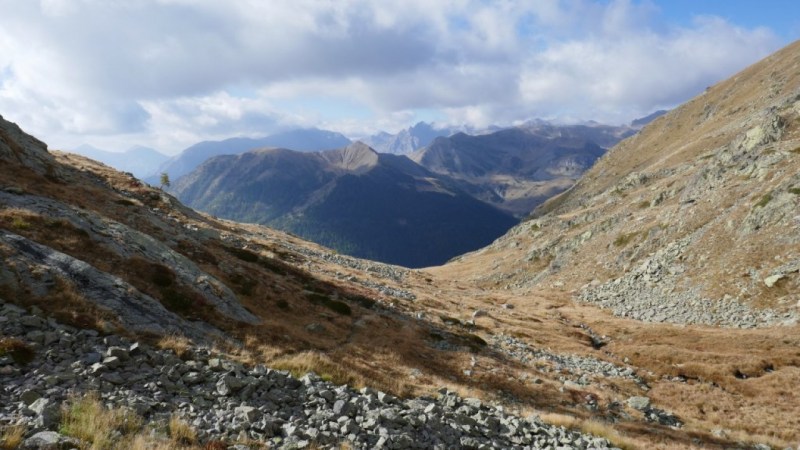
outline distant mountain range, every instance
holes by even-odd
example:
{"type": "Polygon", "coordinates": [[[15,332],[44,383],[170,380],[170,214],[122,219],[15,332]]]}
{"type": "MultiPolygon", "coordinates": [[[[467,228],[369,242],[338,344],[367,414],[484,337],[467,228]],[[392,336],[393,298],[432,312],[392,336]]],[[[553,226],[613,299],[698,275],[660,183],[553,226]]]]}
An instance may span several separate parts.
{"type": "MultiPolygon", "coordinates": [[[[461,133],[446,137],[435,137],[430,144],[407,156],[381,153],[360,141],[334,151],[304,153],[285,149],[258,149],[231,156],[219,156],[210,159],[182,178],[173,177],[173,192],[186,204],[224,218],[270,225],[355,256],[414,267],[440,264],[457,255],[489,243],[547,199],[567,189],[611,146],[638,130],[632,126],[608,126],[590,122],[582,125],[555,125],[539,119],[520,126],[473,136],[461,133]]],[[[200,155],[205,148],[232,150],[254,145],[259,141],[238,139],[214,143],[201,143],[183,152],[181,161],[200,155]]],[[[420,123],[402,133],[409,145],[417,145],[437,132],[428,124],[420,123]]]]}
{"type": "Polygon", "coordinates": [[[361,140],[366,144],[377,151],[383,153],[406,155],[428,145],[436,138],[450,136],[459,130],[455,128],[435,128],[430,123],[420,122],[415,125],[400,131],[396,134],[392,134],[385,132],[380,132],[361,140]]]}
{"type": "Polygon", "coordinates": [[[412,267],[420,267],[442,264],[452,257],[488,244],[516,223],[513,217],[463,192],[450,180],[430,172],[403,156],[379,154],[362,142],[333,151],[306,153],[283,149],[263,149],[237,155],[215,157],[173,184],[172,192],[189,205],[224,218],[270,225],[293,233],[351,255],[412,267]]]}
{"type": "Polygon", "coordinates": [[[546,199],[569,188],[608,148],[637,130],[629,126],[615,127],[596,124],[588,125],[555,125],[542,121],[534,121],[521,126],[502,130],[489,134],[474,136],[458,133],[450,137],[438,137],[430,145],[413,153],[410,158],[432,172],[453,179],[460,188],[481,200],[494,205],[518,217],[524,217],[546,199]]]}
{"type": "Polygon", "coordinates": [[[144,178],[157,173],[158,167],[170,158],[152,148],[140,146],[135,146],[123,152],[116,152],[99,149],[87,144],[85,144],[71,150],[74,152],[105,164],[118,170],[131,173],[138,178],[144,178]]]}
{"type": "Polygon", "coordinates": [[[191,171],[208,159],[220,155],[229,155],[238,154],[249,150],[266,147],[287,148],[299,151],[316,151],[339,148],[347,145],[352,142],[342,134],[330,131],[313,128],[309,129],[298,129],[279,133],[260,138],[237,137],[218,141],[204,141],[190,146],[174,157],[164,162],[158,169],[156,175],[144,180],[152,183],[157,183],[159,173],[167,173],[171,179],[175,180],[191,171]]]}

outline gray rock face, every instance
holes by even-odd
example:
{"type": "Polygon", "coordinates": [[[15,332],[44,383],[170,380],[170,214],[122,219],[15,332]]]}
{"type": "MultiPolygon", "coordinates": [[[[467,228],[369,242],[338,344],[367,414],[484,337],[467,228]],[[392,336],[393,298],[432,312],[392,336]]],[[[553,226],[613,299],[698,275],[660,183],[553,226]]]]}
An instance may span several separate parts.
{"type": "Polygon", "coordinates": [[[25,133],[15,124],[7,121],[0,115],[0,161],[16,163],[28,168],[41,175],[48,175],[52,177],[58,177],[60,174],[60,170],[54,162],[54,158],[47,150],[47,145],[41,141],[25,133]]]}
{"type": "MultiPolygon", "coordinates": [[[[80,260],[4,230],[0,230],[0,242],[15,252],[9,259],[19,264],[14,265],[20,270],[26,267],[36,267],[40,273],[48,274],[52,277],[60,277],[73,283],[76,289],[83,297],[101,307],[116,313],[123,324],[132,331],[165,334],[170,332],[185,333],[200,337],[206,334],[206,330],[197,327],[164,308],[160,302],[141,292],[121,279],[101,271],[80,260]]],[[[30,274],[19,273],[21,279],[33,278],[30,274]]]]}
{"type": "Polygon", "coordinates": [[[104,403],[133,409],[148,421],[165,421],[177,414],[195,428],[201,441],[213,439],[231,441],[245,437],[276,448],[302,448],[313,442],[324,448],[337,448],[343,441],[358,449],[389,448],[480,448],[493,449],[554,448],[612,448],[608,441],[546,424],[536,417],[520,418],[476,399],[465,399],[443,388],[435,399],[426,397],[404,400],[367,388],[356,391],[346,386],[336,386],[311,373],[298,380],[286,372],[272,370],[263,366],[247,367],[212,355],[207,348],[193,348],[191,360],[184,361],[169,352],[151,348],[115,335],[100,336],[96,331],[81,330],[44,320],[0,300],[0,315],[11,319],[0,323],[0,333],[24,339],[30,332],[55,333],[58,337],[44,353],[40,342],[29,342],[38,351],[35,361],[27,366],[19,366],[9,359],[0,361],[0,422],[28,424],[32,433],[22,448],[74,448],[79,444],[45,429],[57,426],[58,418],[54,414],[70,393],[78,395],[91,391],[97,392],[104,403]],[[101,362],[87,354],[109,355],[101,362]]]}
{"type": "MultiPolygon", "coordinates": [[[[182,284],[189,286],[200,294],[221,313],[236,320],[253,324],[258,323],[258,319],[242,307],[235,295],[226,285],[203,271],[192,261],[151,236],[140,232],[121,223],[104,218],[93,212],[85,210],[77,210],[62,203],[47,198],[30,195],[13,195],[0,190],[0,201],[12,207],[20,207],[48,217],[57,217],[67,220],[77,228],[86,231],[92,231],[92,236],[98,243],[124,258],[138,256],[160,263],[173,269],[177,278],[182,284]]],[[[42,250],[38,254],[50,253],[42,250]]]]}

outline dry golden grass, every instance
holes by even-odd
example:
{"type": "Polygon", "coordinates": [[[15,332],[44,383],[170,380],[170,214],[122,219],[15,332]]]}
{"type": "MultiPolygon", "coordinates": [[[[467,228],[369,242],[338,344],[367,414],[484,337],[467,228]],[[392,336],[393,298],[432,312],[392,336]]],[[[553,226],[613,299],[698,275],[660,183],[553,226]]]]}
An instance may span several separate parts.
{"type": "Polygon", "coordinates": [[[610,442],[615,446],[623,450],[632,450],[639,448],[635,443],[615,429],[610,424],[598,421],[599,420],[587,420],[580,423],[579,430],[585,433],[604,438],[610,442]]]}
{"type": "Polygon", "coordinates": [[[192,344],[185,336],[170,334],[172,335],[166,335],[162,337],[157,341],[156,346],[161,349],[172,351],[180,358],[187,356],[191,350],[192,344]]]}
{"type": "Polygon", "coordinates": [[[64,434],[77,438],[87,443],[90,450],[103,450],[119,445],[120,440],[119,435],[124,439],[131,439],[142,427],[142,419],[131,411],[120,409],[107,409],[94,394],[84,396],[73,398],[68,403],[63,413],[62,424],[60,431],[64,434]]]}
{"type": "Polygon", "coordinates": [[[191,445],[197,443],[197,432],[185,421],[174,414],[170,419],[168,426],[169,435],[173,443],[181,445],[191,445]]]}
{"type": "Polygon", "coordinates": [[[550,424],[550,425],[562,427],[570,429],[574,429],[578,427],[582,420],[574,416],[557,413],[544,413],[539,415],[540,419],[546,423],[550,424]]]}
{"type": "Polygon", "coordinates": [[[594,419],[585,420],[574,416],[556,413],[545,413],[539,415],[540,419],[544,422],[554,426],[564,427],[564,428],[589,434],[606,439],[615,446],[623,450],[633,450],[641,447],[635,442],[622,434],[611,425],[607,423],[594,419]]]}
{"type": "Polygon", "coordinates": [[[349,369],[339,362],[333,360],[326,355],[318,352],[309,351],[299,353],[280,357],[270,361],[269,365],[274,368],[280,370],[286,370],[292,373],[293,376],[300,377],[310,372],[314,372],[324,380],[339,384],[347,384],[357,389],[365,386],[364,379],[355,372],[349,369]]]}
{"type": "Polygon", "coordinates": [[[21,444],[27,430],[25,426],[19,425],[12,426],[8,426],[0,430],[0,449],[5,450],[14,450],[21,444]]]}

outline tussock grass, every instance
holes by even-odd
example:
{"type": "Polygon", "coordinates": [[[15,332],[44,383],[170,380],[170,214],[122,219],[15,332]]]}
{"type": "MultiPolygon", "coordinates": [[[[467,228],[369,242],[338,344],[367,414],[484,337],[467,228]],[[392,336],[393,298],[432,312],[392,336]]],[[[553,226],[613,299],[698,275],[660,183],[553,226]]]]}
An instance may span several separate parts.
{"type": "Polygon", "coordinates": [[[305,351],[296,354],[279,357],[269,362],[270,367],[280,370],[286,370],[290,372],[296,377],[301,377],[307,373],[314,372],[323,379],[338,384],[347,384],[355,388],[360,388],[366,385],[362,376],[359,375],[345,366],[331,359],[326,355],[313,351],[305,351]]]}
{"type": "Polygon", "coordinates": [[[18,230],[26,230],[30,228],[31,224],[24,219],[20,217],[14,217],[11,222],[11,227],[18,230]]]}
{"type": "Polygon", "coordinates": [[[600,437],[605,438],[615,446],[623,450],[635,450],[639,447],[634,444],[631,440],[624,436],[610,425],[596,420],[586,420],[581,423],[579,427],[580,431],[600,437]]]}
{"type": "Polygon", "coordinates": [[[576,428],[580,421],[577,417],[571,416],[563,414],[555,413],[547,413],[543,414],[538,415],[542,421],[551,425],[563,427],[568,429],[572,429],[576,428]]]}
{"type": "Polygon", "coordinates": [[[169,436],[174,443],[182,445],[189,445],[197,443],[197,432],[188,423],[174,414],[170,419],[168,426],[169,436]]]}
{"type": "Polygon", "coordinates": [[[91,450],[101,450],[113,448],[119,444],[120,436],[130,438],[142,428],[142,419],[132,411],[123,409],[108,409],[101,403],[96,394],[90,394],[82,397],[76,397],[69,401],[65,409],[60,431],[64,434],[77,438],[89,444],[91,450]]]}
{"type": "Polygon", "coordinates": [[[610,425],[594,419],[585,420],[580,418],[563,414],[553,413],[546,413],[539,416],[541,420],[550,425],[564,427],[564,428],[589,434],[606,439],[615,446],[623,450],[634,450],[638,448],[630,439],[624,436],[610,425]]]}
{"type": "Polygon", "coordinates": [[[160,349],[173,351],[180,359],[190,354],[192,345],[188,338],[178,335],[166,335],[159,340],[155,345],[160,349]]]}
{"type": "Polygon", "coordinates": [[[6,427],[0,431],[0,450],[12,450],[18,448],[22,442],[26,432],[27,431],[25,427],[21,425],[15,425],[6,427]]]}

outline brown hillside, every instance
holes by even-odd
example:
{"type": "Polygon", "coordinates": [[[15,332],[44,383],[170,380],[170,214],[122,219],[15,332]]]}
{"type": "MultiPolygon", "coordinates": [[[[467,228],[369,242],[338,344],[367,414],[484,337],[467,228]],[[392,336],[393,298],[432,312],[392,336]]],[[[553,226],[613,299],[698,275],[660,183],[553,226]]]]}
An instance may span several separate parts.
{"type": "Polygon", "coordinates": [[[618,313],[651,321],[752,326],[795,321],[797,315],[800,260],[800,71],[800,44],[795,43],[672,111],[609,151],[572,189],[544,204],[531,218],[486,249],[470,255],[447,268],[447,272],[463,274],[486,285],[527,289],[556,285],[589,302],[601,304],[618,313]],[[649,317],[654,305],[664,311],[649,317]],[[468,267],[478,265],[482,268],[473,275],[468,267]]]}

